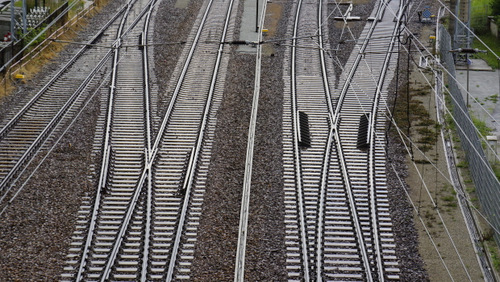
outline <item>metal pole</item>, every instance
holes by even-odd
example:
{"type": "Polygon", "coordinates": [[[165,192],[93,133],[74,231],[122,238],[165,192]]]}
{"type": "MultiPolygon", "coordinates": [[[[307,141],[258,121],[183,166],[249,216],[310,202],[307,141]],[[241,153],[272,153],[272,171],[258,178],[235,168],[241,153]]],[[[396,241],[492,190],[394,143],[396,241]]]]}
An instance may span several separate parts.
{"type": "Polygon", "coordinates": [[[467,87],[466,85],[467,89],[466,89],[467,91],[467,110],[469,107],[469,56],[470,55],[466,54],[467,73],[467,87]]]}
{"type": "Polygon", "coordinates": [[[11,0],[10,8],[11,8],[11,23],[10,29],[12,40],[13,42],[15,39],[15,13],[14,0],[11,0]]]}
{"type": "Polygon", "coordinates": [[[256,32],[260,31],[259,30],[258,22],[259,14],[259,0],[256,0],[256,18],[255,22],[256,26],[256,32]]]}
{"type": "Polygon", "coordinates": [[[22,13],[23,29],[23,34],[26,34],[27,32],[27,28],[26,11],[27,7],[26,6],[26,0],[23,0],[22,3],[22,13]]]}

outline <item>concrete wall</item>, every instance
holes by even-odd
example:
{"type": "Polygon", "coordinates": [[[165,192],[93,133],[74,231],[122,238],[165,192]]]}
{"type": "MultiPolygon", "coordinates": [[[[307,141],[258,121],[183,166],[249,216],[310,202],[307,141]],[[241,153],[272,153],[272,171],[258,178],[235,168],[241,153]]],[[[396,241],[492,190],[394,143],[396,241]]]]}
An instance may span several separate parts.
{"type": "Polygon", "coordinates": [[[495,21],[493,17],[488,17],[489,22],[489,26],[491,34],[498,38],[499,37],[498,30],[498,26],[495,21]]]}

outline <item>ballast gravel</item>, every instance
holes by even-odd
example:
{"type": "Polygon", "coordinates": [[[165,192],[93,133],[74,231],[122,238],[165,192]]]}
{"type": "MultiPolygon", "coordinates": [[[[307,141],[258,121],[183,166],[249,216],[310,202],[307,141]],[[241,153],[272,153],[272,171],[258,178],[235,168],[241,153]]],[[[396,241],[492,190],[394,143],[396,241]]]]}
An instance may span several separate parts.
{"type": "MultiPolygon", "coordinates": [[[[89,168],[95,161],[91,156],[94,131],[99,109],[98,98],[90,105],[33,177],[29,183],[0,217],[0,280],[59,280],[70,244],[77,213],[83,197],[91,195],[95,186],[89,168]]],[[[254,55],[236,53],[233,49],[224,97],[219,113],[210,175],[207,181],[207,191],[199,228],[199,238],[190,275],[194,281],[232,280],[234,275],[234,265],[248,127],[253,91],[254,55]]],[[[285,242],[281,130],[282,120],[284,46],[276,46],[274,55],[263,57],[261,92],[258,117],[249,228],[246,280],[253,281],[286,280],[284,240],[285,242]]],[[[155,73],[160,93],[164,92],[180,51],[183,47],[182,43],[202,5],[202,1],[191,1],[187,8],[175,8],[175,0],[164,0],[156,14],[154,42],[177,43],[154,48],[155,73]]],[[[401,280],[410,281],[427,278],[416,250],[418,244],[410,220],[411,212],[408,205],[397,201],[400,196],[390,198],[396,202],[392,211],[393,216],[400,214],[393,223],[401,259],[401,280]]],[[[43,74],[20,86],[16,94],[3,99],[0,114],[4,123],[30,96],[45,79],[43,74]]],[[[346,62],[353,44],[348,41],[339,42],[344,31],[330,19],[330,46],[333,50],[340,44],[344,44],[341,52],[336,53],[335,57],[341,65],[346,62]]],[[[291,2],[280,2],[283,10],[276,37],[284,37],[291,10],[291,2]]],[[[90,22],[89,27],[101,25],[108,15],[119,5],[114,2],[90,22]]],[[[352,15],[368,16],[373,7],[374,0],[364,4],[356,5],[352,15]]],[[[399,164],[398,169],[404,170],[404,157],[399,150],[391,149],[391,162],[399,164]]],[[[360,23],[349,24],[353,33],[359,35],[364,26],[360,23]]],[[[47,66],[42,73],[51,73],[60,66],[56,63],[47,66]]],[[[159,99],[158,108],[160,117],[162,106],[166,101],[159,99]]],[[[60,55],[70,54],[75,50],[70,47],[60,55]]],[[[329,4],[330,13],[336,8],[333,4],[329,4]]],[[[85,38],[90,32],[83,32],[80,38],[85,38]]],[[[395,181],[394,176],[389,175],[390,182],[395,181]]]]}

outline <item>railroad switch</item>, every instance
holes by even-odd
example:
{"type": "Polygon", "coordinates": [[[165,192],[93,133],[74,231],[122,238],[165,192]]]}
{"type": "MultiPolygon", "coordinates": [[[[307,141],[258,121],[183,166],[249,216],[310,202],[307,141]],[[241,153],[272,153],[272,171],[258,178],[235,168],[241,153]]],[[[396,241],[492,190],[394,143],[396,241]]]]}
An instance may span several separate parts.
{"type": "Polygon", "coordinates": [[[369,119],[369,114],[362,114],[360,117],[358,131],[357,148],[360,149],[367,149],[369,145],[368,140],[369,119]]]}
{"type": "Polygon", "coordinates": [[[309,148],[307,147],[311,147],[311,140],[309,127],[308,116],[305,112],[299,111],[298,113],[299,121],[298,126],[299,124],[298,132],[299,136],[298,140],[299,146],[309,148]]]}

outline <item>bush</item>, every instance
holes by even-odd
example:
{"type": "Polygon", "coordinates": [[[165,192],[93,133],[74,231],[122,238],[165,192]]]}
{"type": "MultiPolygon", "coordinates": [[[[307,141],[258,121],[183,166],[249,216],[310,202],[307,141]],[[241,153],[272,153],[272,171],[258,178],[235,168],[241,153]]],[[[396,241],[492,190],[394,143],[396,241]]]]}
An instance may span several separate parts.
{"type": "Polygon", "coordinates": [[[500,0],[491,0],[490,4],[491,10],[491,15],[493,16],[497,16],[497,21],[500,14],[500,0]]]}

